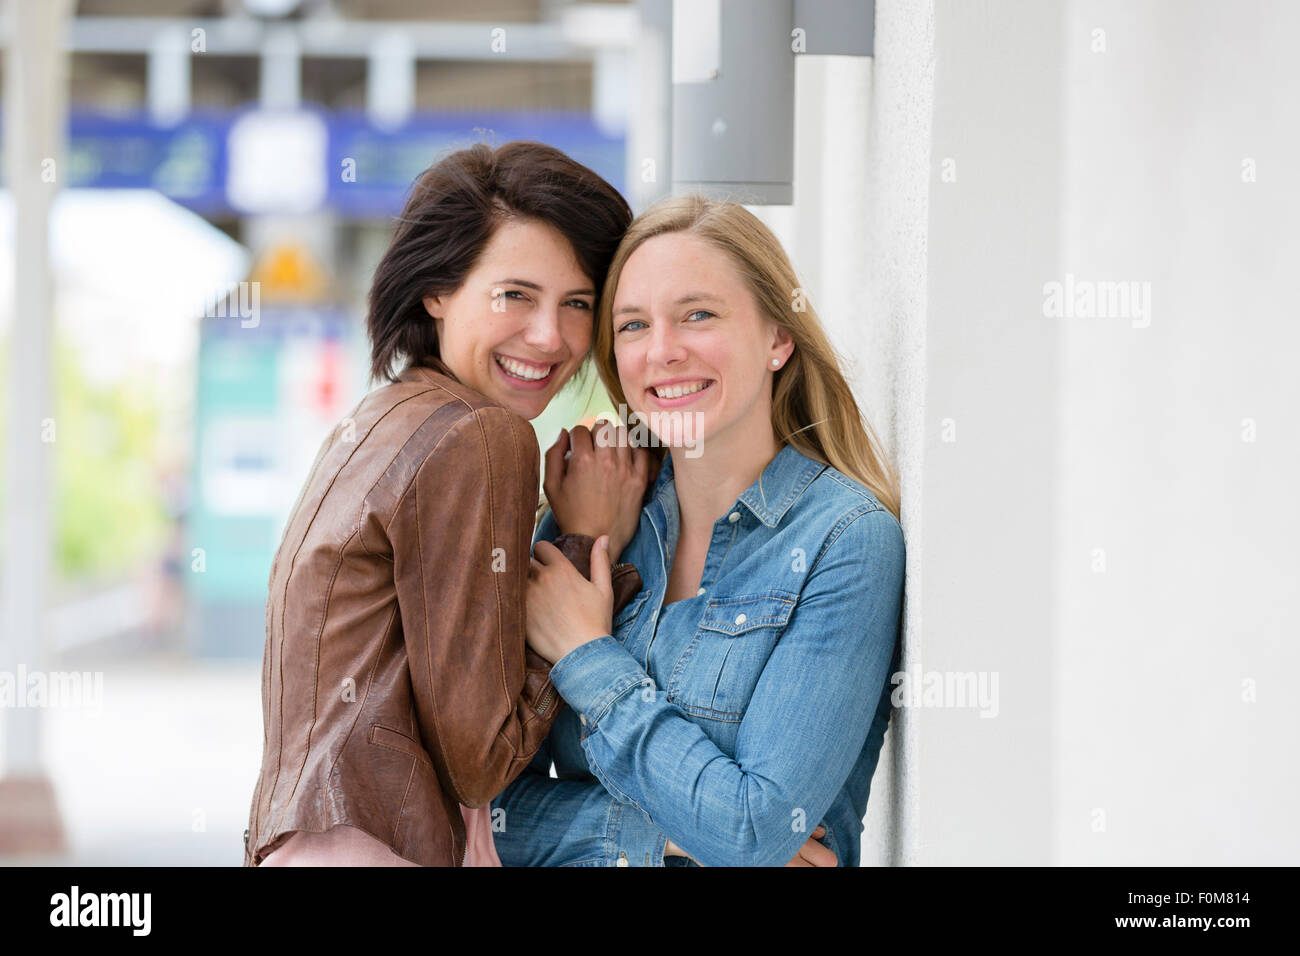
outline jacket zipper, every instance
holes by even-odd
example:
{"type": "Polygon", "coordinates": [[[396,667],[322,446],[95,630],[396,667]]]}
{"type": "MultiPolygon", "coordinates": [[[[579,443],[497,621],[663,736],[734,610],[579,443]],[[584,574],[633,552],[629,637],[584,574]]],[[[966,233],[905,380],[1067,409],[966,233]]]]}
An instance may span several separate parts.
{"type": "Polygon", "coordinates": [[[544,715],[553,699],[555,692],[553,684],[542,697],[535,709],[539,716],[544,715]]]}

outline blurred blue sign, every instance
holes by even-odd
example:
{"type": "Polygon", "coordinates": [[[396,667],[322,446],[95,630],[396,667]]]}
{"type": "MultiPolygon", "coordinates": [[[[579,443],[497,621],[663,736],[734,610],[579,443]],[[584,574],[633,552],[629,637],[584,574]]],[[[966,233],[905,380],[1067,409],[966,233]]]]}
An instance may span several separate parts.
{"type": "Polygon", "coordinates": [[[413,121],[393,131],[378,128],[363,113],[333,114],[330,119],[330,206],[345,216],[361,217],[397,214],[415,177],[445,153],[482,141],[495,146],[514,140],[534,140],[554,146],[601,175],[622,192],[624,179],[624,139],[603,134],[588,116],[581,114],[549,113],[442,114],[417,116],[413,121]]]}
{"type": "MultiPolygon", "coordinates": [[[[327,186],[322,194],[324,207],[348,218],[384,218],[397,214],[415,177],[445,152],[480,141],[496,145],[521,138],[551,144],[596,171],[621,191],[624,184],[624,139],[603,133],[588,115],[572,113],[457,113],[419,114],[397,129],[382,129],[361,112],[329,112],[313,107],[306,111],[325,121],[328,145],[320,160],[327,167],[318,173],[327,186]]],[[[203,215],[238,214],[228,190],[231,130],[255,109],[222,113],[195,112],[173,126],[156,125],[145,115],[113,116],[73,110],[70,119],[66,184],[76,187],[111,188],[152,188],[203,215]]]]}
{"type": "Polygon", "coordinates": [[[225,210],[226,144],[230,116],[194,113],[172,127],[153,125],[146,117],[114,117],[75,111],[71,115],[66,164],[68,185],[75,187],[112,188],[151,188],[200,213],[213,213],[225,210]]]}

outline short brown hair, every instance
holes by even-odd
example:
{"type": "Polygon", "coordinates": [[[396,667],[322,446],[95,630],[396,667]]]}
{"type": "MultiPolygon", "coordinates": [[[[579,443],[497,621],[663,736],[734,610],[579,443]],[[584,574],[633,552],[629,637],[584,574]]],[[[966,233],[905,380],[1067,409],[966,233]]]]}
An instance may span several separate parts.
{"type": "Polygon", "coordinates": [[[600,176],[553,147],[537,142],[513,141],[494,148],[482,143],[451,153],[418,176],[398,220],[392,240],[376,268],[370,289],[367,328],[371,343],[371,375],[374,380],[394,379],[397,364],[440,355],[435,325],[422,305],[423,297],[449,294],[458,289],[500,223],[515,217],[536,219],[554,227],[568,239],[585,274],[598,290],[619,241],[631,221],[632,213],[622,195],[600,176]]]}

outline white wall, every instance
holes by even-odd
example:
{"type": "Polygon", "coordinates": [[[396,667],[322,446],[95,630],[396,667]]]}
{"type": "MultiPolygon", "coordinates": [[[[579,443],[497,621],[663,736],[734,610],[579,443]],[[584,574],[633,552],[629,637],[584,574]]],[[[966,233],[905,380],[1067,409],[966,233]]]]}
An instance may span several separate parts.
{"type": "Polygon", "coordinates": [[[986,712],[947,696],[938,705],[915,708],[917,863],[1041,864],[1048,862],[1051,843],[1053,616],[1051,535],[1054,510],[1057,358],[1057,330],[1042,318],[1041,286],[1055,271],[1061,199],[1060,8],[1035,0],[986,4],[944,0],[935,4],[935,82],[931,145],[925,366],[922,571],[925,579],[916,677],[969,673],[997,689],[996,706],[986,712]]]}
{"type": "Polygon", "coordinates": [[[1295,185],[1300,149],[1300,75],[1294,57],[1300,10],[1295,3],[1072,2],[1066,22],[1068,131],[1062,267],[1076,276],[1151,282],[1150,326],[1143,328],[1121,318],[1063,319],[1058,543],[1056,857],[1067,862],[1127,864],[1295,864],[1300,858],[1300,830],[1293,819],[1300,785],[1300,708],[1291,677],[1300,671],[1300,509],[1294,500],[1300,477],[1300,443],[1293,417],[1300,408],[1300,330],[1294,288],[1300,262],[1300,192],[1295,185]],[[1242,182],[1243,158],[1256,161],[1257,182],[1242,182]],[[1094,28],[1105,30],[1105,52],[1092,52],[1094,28]],[[1243,418],[1256,421],[1255,442],[1243,441],[1243,418]],[[1105,572],[1092,571],[1094,548],[1104,549],[1105,572]],[[1246,680],[1256,682],[1256,703],[1242,700],[1246,680]],[[1094,810],[1104,810],[1105,831],[1093,831],[1094,810]]]}
{"type": "MultiPolygon", "coordinates": [[[[750,207],[781,236],[809,295],[840,353],[863,410],[901,473],[903,491],[903,525],[909,551],[904,633],[905,668],[920,645],[921,543],[920,500],[925,376],[926,226],[932,85],[932,18],[927,4],[884,2],[877,9],[875,57],[803,56],[796,63],[795,201],[792,207],[750,207]]],[[[909,712],[896,712],[873,782],[863,841],[863,864],[910,861],[917,802],[914,735],[909,712]]]]}
{"type": "Polygon", "coordinates": [[[1288,501],[1300,475],[1300,445],[1285,413],[1300,406],[1300,379],[1287,366],[1300,351],[1300,328],[1283,269],[1299,261],[1300,192],[1290,180],[1300,153],[1300,79],[1291,47],[1300,30],[1300,6],[1259,2],[1241,5],[1018,0],[878,0],[875,58],[806,57],[798,63],[795,206],[761,211],[784,240],[853,375],[854,386],[903,473],[908,563],[904,667],[911,673],[997,675],[997,717],[982,718],[976,706],[909,706],[897,713],[876,777],[864,837],[864,863],[1295,863],[1300,836],[1290,814],[1300,782],[1295,740],[1300,707],[1283,682],[1300,665],[1300,510],[1288,501]],[[1139,312],[1093,318],[1045,315],[1045,284],[1077,280],[1150,282],[1150,326],[1139,312]],[[1242,182],[1242,159],[1255,160],[1258,182],[1242,182]],[[1254,420],[1257,439],[1243,442],[1243,419],[1254,420]]]}

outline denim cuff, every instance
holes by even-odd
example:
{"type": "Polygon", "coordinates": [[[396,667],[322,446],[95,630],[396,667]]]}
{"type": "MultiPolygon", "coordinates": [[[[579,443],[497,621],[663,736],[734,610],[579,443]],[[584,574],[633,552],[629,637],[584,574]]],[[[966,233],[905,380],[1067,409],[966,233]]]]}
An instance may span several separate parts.
{"type": "Polygon", "coordinates": [[[578,715],[585,734],[590,733],[615,700],[632,688],[643,685],[651,679],[636,660],[614,636],[607,635],[575,648],[555,663],[550,672],[551,681],[564,699],[578,715]]]}
{"type": "Polygon", "coordinates": [[[665,867],[664,853],[668,839],[642,812],[630,805],[615,801],[614,806],[618,817],[614,833],[612,866],[665,867]]]}

